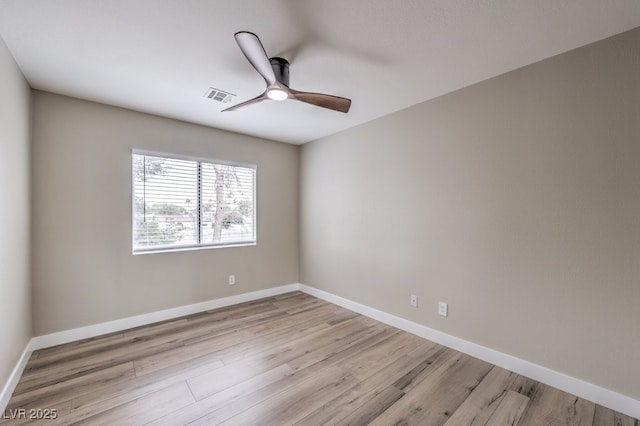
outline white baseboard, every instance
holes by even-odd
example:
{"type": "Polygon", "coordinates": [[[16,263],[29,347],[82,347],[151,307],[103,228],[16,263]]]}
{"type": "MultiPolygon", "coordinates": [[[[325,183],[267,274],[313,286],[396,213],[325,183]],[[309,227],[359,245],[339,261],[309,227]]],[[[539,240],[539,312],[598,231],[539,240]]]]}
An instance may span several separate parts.
{"type": "Polygon", "coordinates": [[[18,382],[32,351],[44,348],[149,324],[170,319],[298,290],[395,327],[517,373],[633,417],[640,418],[640,401],[635,399],[530,362],[436,330],[333,294],[302,284],[291,284],[268,289],[226,297],[107,322],[35,337],[29,342],[0,395],[0,411],[4,410],[18,382]]]}
{"type": "Polygon", "coordinates": [[[299,290],[299,284],[291,284],[282,286],[236,295],[144,314],[59,332],[33,337],[27,345],[7,382],[5,384],[0,395],[0,413],[4,411],[17,384],[32,352],[36,350],[115,332],[196,313],[260,299],[285,293],[299,290]]]}
{"type": "Polygon", "coordinates": [[[205,311],[259,299],[298,290],[299,284],[291,284],[212,300],[130,317],[63,331],[34,337],[31,342],[31,349],[36,350],[102,335],[184,316],[205,311]]]}
{"type": "Polygon", "coordinates": [[[367,306],[339,296],[300,283],[299,290],[311,295],[408,332],[453,349],[522,375],[622,413],[640,419],[640,401],[624,395],[530,362],[436,330],[388,313],[367,306]]]}
{"type": "Polygon", "coordinates": [[[33,350],[31,346],[31,340],[26,346],[22,354],[8,379],[0,393],[0,413],[4,413],[8,403],[15,389],[33,350]]]}

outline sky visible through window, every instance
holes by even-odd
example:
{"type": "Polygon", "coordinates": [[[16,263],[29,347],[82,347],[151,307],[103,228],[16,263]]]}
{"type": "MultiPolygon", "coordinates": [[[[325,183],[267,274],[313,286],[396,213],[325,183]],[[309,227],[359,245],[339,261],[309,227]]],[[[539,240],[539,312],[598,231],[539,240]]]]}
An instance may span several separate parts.
{"type": "Polygon", "coordinates": [[[186,247],[246,243],[255,243],[255,168],[146,155],[133,154],[134,205],[134,252],[186,247]]]}

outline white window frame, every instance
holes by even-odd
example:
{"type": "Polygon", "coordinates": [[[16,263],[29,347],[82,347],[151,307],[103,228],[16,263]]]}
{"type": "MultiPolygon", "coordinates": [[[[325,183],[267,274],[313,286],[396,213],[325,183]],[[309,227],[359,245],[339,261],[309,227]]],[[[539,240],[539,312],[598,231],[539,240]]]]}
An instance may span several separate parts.
{"type": "MultiPolygon", "coordinates": [[[[132,218],[131,228],[132,254],[136,255],[143,254],[197,250],[203,249],[237,247],[252,246],[257,246],[257,165],[209,158],[146,150],[132,149],[130,158],[131,166],[131,220],[132,218]],[[176,160],[191,161],[195,162],[246,168],[254,170],[253,177],[253,184],[252,199],[253,207],[252,211],[253,215],[253,239],[248,241],[228,242],[200,242],[195,244],[181,245],[177,246],[173,245],[156,246],[148,247],[136,247],[135,234],[136,207],[135,192],[135,182],[134,155],[150,156],[176,160]]],[[[201,206],[198,206],[198,210],[201,211],[201,206]]],[[[200,217],[197,222],[200,223],[201,219],[200,217]]],[[[198,233],[200,236],[200,229],[198,233]]]]}

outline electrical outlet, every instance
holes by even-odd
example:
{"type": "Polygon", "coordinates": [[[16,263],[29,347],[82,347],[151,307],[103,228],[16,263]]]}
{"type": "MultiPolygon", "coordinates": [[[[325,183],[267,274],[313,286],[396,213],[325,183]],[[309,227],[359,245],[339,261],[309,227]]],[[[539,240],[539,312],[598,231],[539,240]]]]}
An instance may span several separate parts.
{"type": "Polygon", "coordinates": [[[235,275],[229,275],[228,280],[228,284],[231,285],[235,285],[235,275]]]}
{"type": "Polygon", "coordinates": [[[439,302],[438,305],[438,315],[446,317],[448,316],[448,304],[444,302],[439,302]]]}
{"type": "Polygon", "coordinates": [[[410,305],[414,307],[417,307],[418,305],[418,299],[417,295],[412,294],[411,296],[410,294],[410,305]]]}

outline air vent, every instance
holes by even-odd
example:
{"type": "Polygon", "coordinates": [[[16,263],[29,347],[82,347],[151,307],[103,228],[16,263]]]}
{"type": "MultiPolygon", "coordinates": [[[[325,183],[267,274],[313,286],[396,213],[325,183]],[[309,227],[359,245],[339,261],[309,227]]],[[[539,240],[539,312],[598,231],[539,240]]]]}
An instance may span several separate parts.
{"type": "Polygon", "coordinates": [[[232,98],[236,96],[236,95],[211,87],[207,91],[204,96],[209,99],[223,103],[227,103],[231,102],[232,98]]]}

